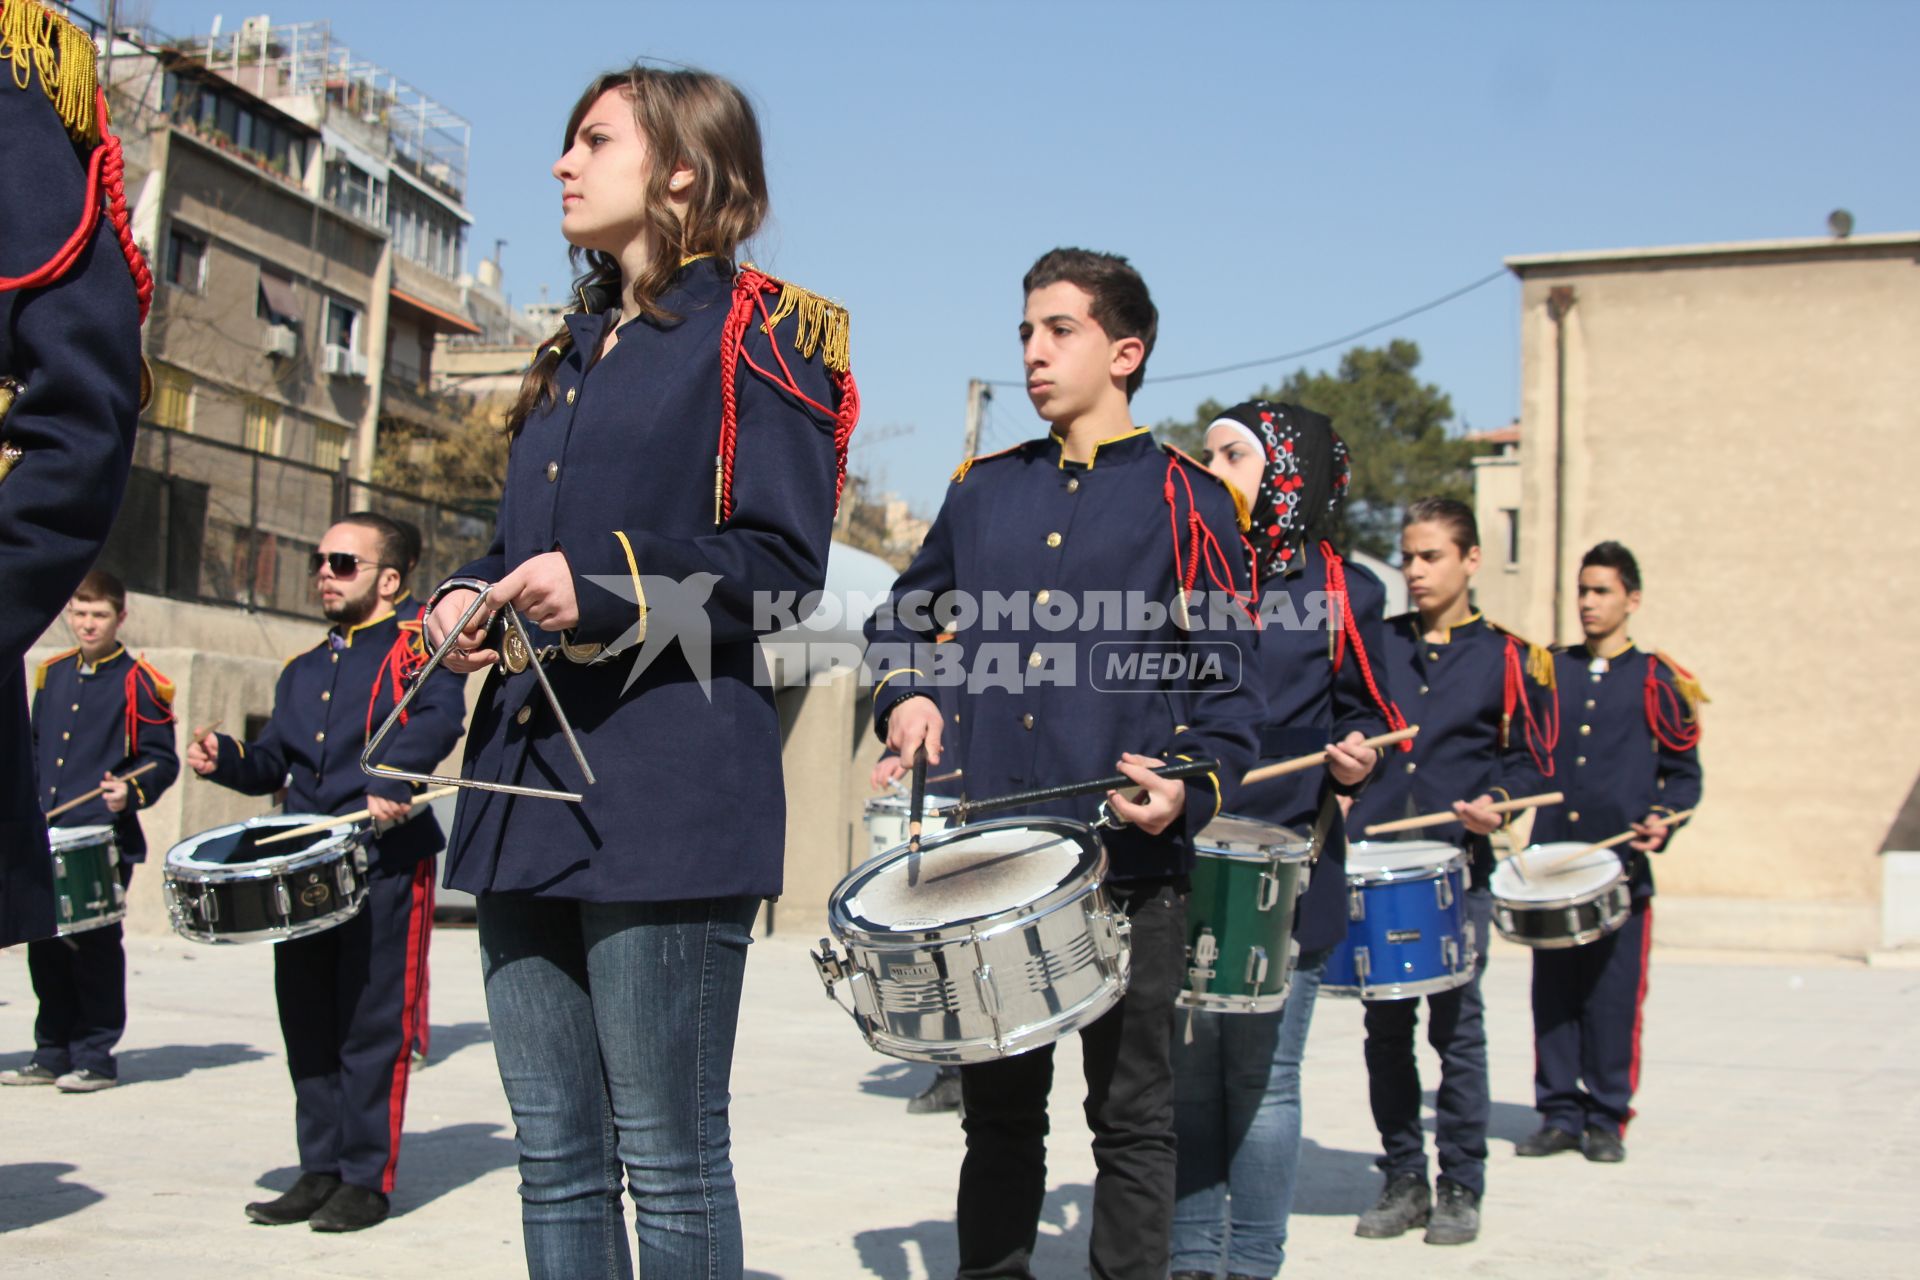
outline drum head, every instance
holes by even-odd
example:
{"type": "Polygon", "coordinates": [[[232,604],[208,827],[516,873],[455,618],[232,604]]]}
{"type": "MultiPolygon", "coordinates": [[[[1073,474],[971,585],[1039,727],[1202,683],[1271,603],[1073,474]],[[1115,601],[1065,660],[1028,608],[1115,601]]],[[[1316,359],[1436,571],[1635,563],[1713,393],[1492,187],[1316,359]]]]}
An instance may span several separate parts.
{"type": "Polygon", "coordinates": [[[296,839],[284,840],[261,847],[257,842],[272,835],[325,820],[328,815],[286,814],[257,818],[207,831],[174,846],[167,855],[167,865],[184,868],[244,870],[289,862],[315,854],[329,852],[357,838],[357,826],[346,822],[296,839]]]}
{"type": "Polygon", "coordinates": [[[54,828],[49,831],[50,846],[53,853],[59,853],[111,843],[113,839],[113,828],[109,825],[92,825],[79,827],[54,828]]]}
{"type": "Polygon", "coordinates": [[[937,929],[996,915],[1040,901],[1057,889],[1088,875],[1101,857],[1099,846],[1081,824],[1043,819],[1010,819],[944,832],[924,841],[919,853],[911,856],[904,847],[882,856],[844,881],[829,905],[830,915],[843,915],[855,930],[893,932],[937,929]]]}
{"type": "MultiPolygon", "coordinates": [[[[864,812],[869,815],[878,814],[896,815],[903,821],[910,819],[911,797],[905,794],[887,794],[869,798],[865,803],[864,812]]],[[[929,794],[924,797],[924,814],[930,815],[934,810],[958,803],[954,798],[929,794]]]]}
{"type": "Polygon", "coordinates": [[[1407,840],[1350,843],[1345,865],[1350,879],[1373,880],[1389,880],[1397,878],[1413,878],[1439,871],[1456,859],[1464,863],[1464,855],[1456,845],[1434,841],[1407,840]]]}
{"type": "Polygon", "coordinates": [[[1583,842],[1558,842],[1527,847],[1522,853],[1500,861],[1495,867],[1490,886],[1495,898],[1512,903],[1538,903],[1580,900],[1595,896],[1624,874],[1621,862],[1613,850],[1600,850],[1569,865],[1548,872],[1544,869],[1587,845],[1583,842]]]}
{"type": "Polygon", "coordinates": [[[1257,861],[1305,861],[1311,856],[1312,846],[1309,839],[1286,827],[1228,814],[1222,814],[1212,819],[1195,840],[1196,852],[1201,856],[1240,858],[1257,861]]]}

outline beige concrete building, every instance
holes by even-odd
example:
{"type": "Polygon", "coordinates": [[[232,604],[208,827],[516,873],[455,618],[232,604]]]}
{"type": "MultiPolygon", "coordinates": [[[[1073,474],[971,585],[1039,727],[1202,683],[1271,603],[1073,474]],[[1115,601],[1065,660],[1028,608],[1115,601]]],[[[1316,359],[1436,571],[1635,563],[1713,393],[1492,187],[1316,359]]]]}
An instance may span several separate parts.
{"type": "Polygon", "coordinates": [[[1572,584],[1580,555],[1597,540],[1620,539],[1638,554],[1647,586],[1635,640],[1670,652],[1699,675],[1713,701],[1706,711],[1706,796],[1702,814],[1659,866],[1661,933],[1670,942],[1869,951],[1920,942],[1920,825],[1914,795],[1920,772],[1920,649],[1913,618],[1920,580],[1920,525],[1912,519],[1911,478],[1920,462],[1920,233],[1525,256],[1507,260],[1522,283],[1522,411],[1517,454],[1492,457],[1475,470],[1482,526],[1497,530],[1500,511],[1519,509],[1515,564],[1490,564],[1480,593],[1487,610],[1540,641],[1578,639],[1572,584]]]}

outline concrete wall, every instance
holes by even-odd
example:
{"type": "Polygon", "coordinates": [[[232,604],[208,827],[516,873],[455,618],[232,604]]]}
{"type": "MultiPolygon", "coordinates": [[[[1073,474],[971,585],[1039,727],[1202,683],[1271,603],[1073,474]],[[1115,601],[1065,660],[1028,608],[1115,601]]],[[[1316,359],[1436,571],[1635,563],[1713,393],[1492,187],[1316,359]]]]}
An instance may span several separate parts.
{"type": "Polygon", "coordinates": [[[1522,505],[1521,466],[1519,456],[1511,451],[1474,460],[1474,506],[1482,542],[1482,567],[1474,580],[1475,605],[1489,618],[1518,629],[1525,613],[1519,562],[1508,563],[1508,511],[1518,511],[1522,505]]]}
{"type": "Polygon", "coordinates": [[[1706,711],[1704,811],[1659,865],[1661,932],[1670,941],[1868,951],[1880,943],[1884,840],[1920,772],[1920,649],[1912,619],[1920,582],[1920,524],[1912,520],[1912,477],[1919,463],[1920,237],[1890,243],[1832,243],[1559,261],[1523,260],[1522,558],[1511,622],[1538,640],[1578,638],[1571,580],[1583,550],[1605,537],[1623,540],[1640,558],[1647,594],[1633,634],[1642,647],[1666,649],[1699,675],[1713,701],[1706,711]],[[1563,558],[1553,565],[1558,367],[1547,292],[1558,284],[1576,291],[1565,325],[1563,558]],[[1556,629],[1551,602],[1554,573],[1567,585],[1556,629]]]}

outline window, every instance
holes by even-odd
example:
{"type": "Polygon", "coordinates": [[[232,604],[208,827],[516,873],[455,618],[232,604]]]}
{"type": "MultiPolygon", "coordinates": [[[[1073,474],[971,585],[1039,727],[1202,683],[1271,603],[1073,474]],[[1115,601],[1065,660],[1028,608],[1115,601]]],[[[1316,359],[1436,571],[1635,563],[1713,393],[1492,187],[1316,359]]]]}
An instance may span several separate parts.
{"type": "Polygon", "coordinates": [[[1516,566],[1520,563],[1520,511],[1514,508],[1503,508],[1502,512],[1505,526],[1505,565],[1516,566]]]}
{"type": "Polygon", "coordinates": [[[258,399],[249,399],[245,405],[243,442],[247,448],[261,453],[276,454],[281,453],[281,410],[274,402],[258,399]]]}
{"type": "Polygon", "coordinates": [[[357,335],[359,314],[355,308],[333,299],[328,299],[326,322],[326,345],[352,351],[357,349],[357,335]]]}
{"type": "Polygon", "coordinates": [[[338,467],[348,449],[350,434],[347,428],[325,423],[316,423],[314,427],[311,454],[308,461],[314,465],[332,469],[338,467]]]}
{"type": "Polygon", "coordinates": [[[149,421],[158,426],[185,432],[192,431],[192,382],[190,376],[178,369],[155,364],[152,368],[154,380],[154,392],[148,415],[149,421]]]}
{"type": "Polygon", "coordinates": [[[389,193],[387,222],[395,253],[440,275],[452,278],[459,274],[463,258],[465,227],[454,215],[436,202],[417,195],[403,185],[395,184],[389,193]]]}
{"type": "Polygon", "coordinates": [[[292,279],[262,267],[256,305],[256,315],[270,324],[298,327],[300,323],[300,310],[292,279]]]}
{"type": "Polygon", "coordinates": [[[206,243],[202,238],[174,226],[169,232],[166,251],[165,276],[167,283],[193,293],[201,293],[205,285],[206,263],[206,243]]]}
{"type": "Polygon", "coordinates": [[[343,158],[336,158],[327,163],[325,197],[330,203],[358,220],[378,225],[387,222],[386,184],[343,158]]]}

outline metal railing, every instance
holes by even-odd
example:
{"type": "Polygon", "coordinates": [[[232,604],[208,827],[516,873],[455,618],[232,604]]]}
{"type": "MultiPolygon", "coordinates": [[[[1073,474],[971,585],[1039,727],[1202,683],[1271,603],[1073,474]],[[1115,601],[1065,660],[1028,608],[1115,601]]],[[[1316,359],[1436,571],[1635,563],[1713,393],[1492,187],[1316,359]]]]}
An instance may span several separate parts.
{"type": "Polygon", "coordinates": [[[267,455],[235,445],[143,423],[139,429],[127,495],[97,565],[121,577],[130,590],[181,600],[312,619],[317,614],[307,560],[331,524],[349,511],[370,510],[414,525],[421,537],[420,560],[409,582],[418,597],[488,548],[495,514],[478,506],[462,507],[353,479],[347,474],[267,455]]]}

